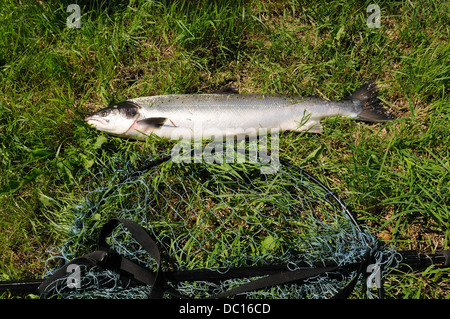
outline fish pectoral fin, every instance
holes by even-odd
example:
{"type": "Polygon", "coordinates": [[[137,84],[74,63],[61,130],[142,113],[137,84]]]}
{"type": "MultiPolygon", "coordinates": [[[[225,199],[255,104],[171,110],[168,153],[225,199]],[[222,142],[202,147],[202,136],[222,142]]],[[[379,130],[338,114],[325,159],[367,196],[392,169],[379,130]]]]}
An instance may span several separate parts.
{"type": "Polygon", "coordinates": [[[312,121],[314,122],[309,122],[303,125],[297,126],[296,128],[292,127],[288,128],[281,129],[283,130],[300,132],[315,133],[323,133],[323,128],[322,124],[318,121],[312,121]]]}
{"type": "Polygon", "coordinates": [[[135,130],[139,130],[144,132],[150,129],[161,128],[168,119],[164,117],[151,117],[153,118],[148,118],[141,120],[137,121],[135,124],[135,130]]]}
{"type": "Polygon", "coordinates": [[[319,122],[317,123],[316,123],[309,128],[305,130],[306,132],[311,133],[323,133],[323,127],[321,123],[319,122]]]}

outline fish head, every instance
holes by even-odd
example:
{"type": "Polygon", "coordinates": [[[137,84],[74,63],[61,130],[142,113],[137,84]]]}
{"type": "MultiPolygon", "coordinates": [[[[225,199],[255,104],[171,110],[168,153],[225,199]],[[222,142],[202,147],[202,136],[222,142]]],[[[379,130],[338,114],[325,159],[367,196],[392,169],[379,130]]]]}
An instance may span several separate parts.
{"type": "Polygon", "coordinates": [[[85,120],[88,124],[101,131],[116,135],[124,135],[133,126],[136,121],[140,119],[140,106],[130,101],[125,101],[112,106],[108,107],[96,112],[85,118],[85,120]]]}

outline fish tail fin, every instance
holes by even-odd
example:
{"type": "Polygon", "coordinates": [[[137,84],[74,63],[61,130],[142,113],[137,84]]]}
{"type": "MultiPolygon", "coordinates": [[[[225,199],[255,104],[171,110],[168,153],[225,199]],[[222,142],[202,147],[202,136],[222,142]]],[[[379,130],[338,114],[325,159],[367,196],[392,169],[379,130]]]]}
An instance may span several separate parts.
{"type": "Polygon", "coordinates": [[[350,97],[350,99],[360,101],[363,109],[358,115],[357,119],[362,121],[371,122],[382,122],[394,120],[395,116],[390,113],[387,109],[383,108],[382,104],[378,97],[378,92],[377,88],[376,83],[372,82],[368,82],[356,90],[350,97]]]}

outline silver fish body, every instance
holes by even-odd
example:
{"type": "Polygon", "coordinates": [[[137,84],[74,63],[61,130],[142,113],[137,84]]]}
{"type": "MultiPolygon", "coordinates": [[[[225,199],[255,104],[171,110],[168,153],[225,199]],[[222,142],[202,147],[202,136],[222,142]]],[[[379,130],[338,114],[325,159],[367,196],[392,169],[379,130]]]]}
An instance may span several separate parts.
{"type": "Polygon", "coordinates": [[[329,101],[313,97],[307,98],[273,95],[241,94],[204,94],[164,95],[136,98],[123,102],[100,111],[87,118],[86,121],[98,129],[120,136],[138,139],[144,139],[150,134],[155,134],[161,137],[173,139],[194,137],[199,138],[206,138],[222,136],[250,135],[257,135],[261,129],[284,131],[308,131],[317,133],[322,132],[321,120],[328,117],[341,116],[356,118],[367,121],[385,121],[393,118],[388,112],[379,106],[376,96],[376,87],[370,83],[363,86],[348,98],[341,101],[329,101]],[[105,125],[100,125],[101,120],[107,120],[108,115],[112,119],[105,125]]]}
{"type": "Polygon", "coordinates": [[[310,129],[316,132],[321,131],[320,120],[327,117],[340,115],[344,116],[355,117],[362,111],[362,106],[351,101],[341,102],[331,102],[314,98],[303,99],[303,98],[269,95],[221,94],[200,94],[198,95],[168,95],[138,98],[130,101],[142,107],[142,114],[144,118],[154,118],[167,117],[167,121],[160,127],[152,131],[157,135],[169,138],[181,133],[190,132],[197,136],[209,137],[215,134],[226,136],[242,134],[251,135],[258,132],[259,128],[276,129],[283,131],[290,131],[294,130],[301,131],[310,129]]]}

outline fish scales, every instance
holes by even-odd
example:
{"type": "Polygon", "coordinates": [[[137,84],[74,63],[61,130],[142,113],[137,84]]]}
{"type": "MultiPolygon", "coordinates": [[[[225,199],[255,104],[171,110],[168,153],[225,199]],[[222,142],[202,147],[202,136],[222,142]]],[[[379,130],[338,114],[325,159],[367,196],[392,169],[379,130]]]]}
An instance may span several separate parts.
{"type": "Polygon", "coordinates": [[[167,116],[168,120],[165,125],[167,129],[161,128],[154,133],[161,135],[172,135],[174,131],[171,127],[190,128],[194,133],[196,128],[202,131],[207,130],[218,130],[224,135],[228,135],[227,131],[233,132],[240,128],[245,130],[263,128],[284,130],[306,130],[318,125],[321,118],[340,115],[354,117],[361,111],[362,107],[350,101],[346,102],[333,102],[312,98],[297,98],[282,96],[260,95],[245,95],[201,94],[199,95],[172,95],[138,98],[129,100],[142,107],[142,114],[147,118],[167,116]]]}

